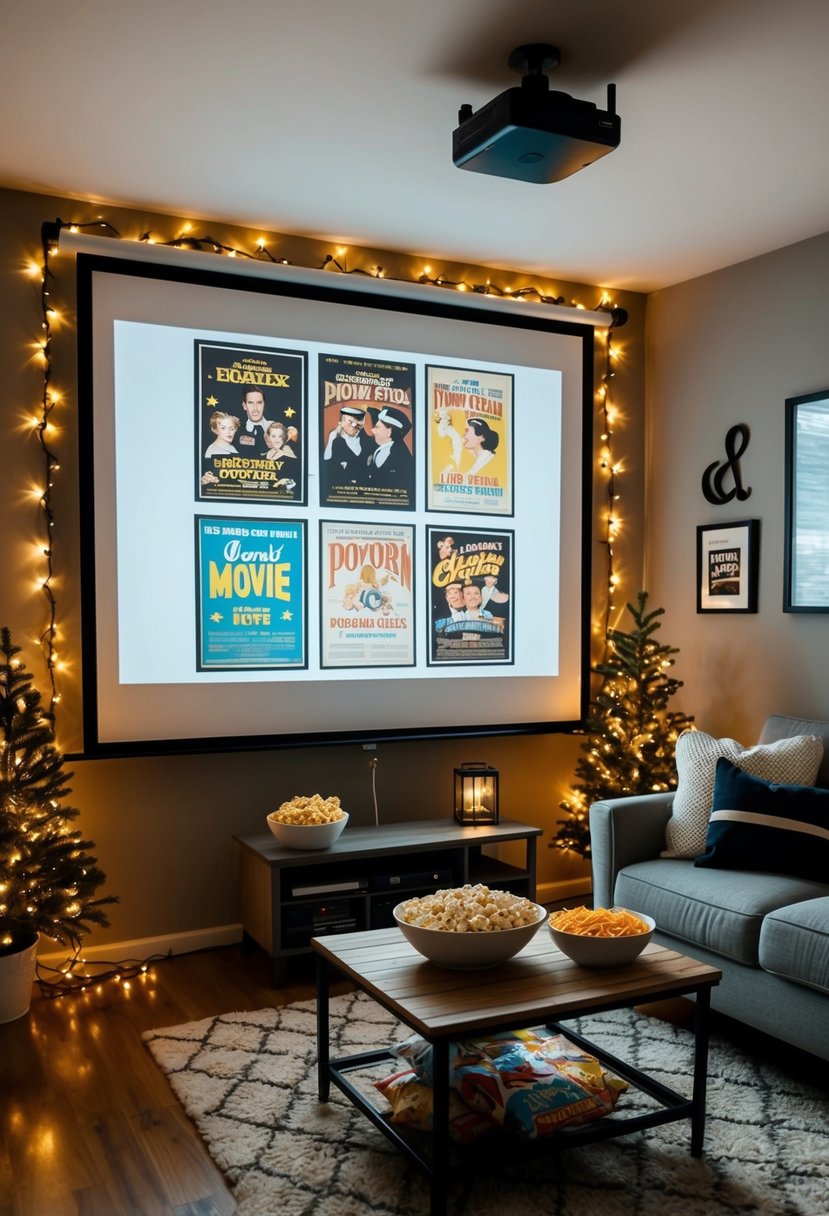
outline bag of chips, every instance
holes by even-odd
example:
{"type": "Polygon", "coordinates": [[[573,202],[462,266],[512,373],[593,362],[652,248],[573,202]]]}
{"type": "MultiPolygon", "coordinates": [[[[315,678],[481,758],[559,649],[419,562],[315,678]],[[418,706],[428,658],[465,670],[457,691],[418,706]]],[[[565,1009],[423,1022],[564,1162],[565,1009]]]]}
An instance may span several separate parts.
{"type": "MultiPolygon", "coordinates": [[[[426,1083],[411,1069],[407,1069],[374,1083],[377,1090],[385,1096],[392,1109],[391,1122],[420,1131],[432,1132],[433,1092],[431,1085],[426,1083]]],[[[458,1143],[471,1143],[493,1130],[493,1124],[486,1116],[467,1107],[456,1090],[450,1088],[449,1099],[449,1129],[451,1138],[458,1143]]]]}
{"type": "MultiPolygon", "coordinates": [[[[486,1039],[461,1041],[450,1045],[450,1134],[461,1143],[476,1139],[487,1129],[502,1128],[524,1138],[534,1139],[610,1114],[627,1083],[605,1071],[600,1062],[561,1035],[554,1035],[543,1027],[494,1035],[486,1039]]],[[[392,1105],[392,1121],[430,1131],[432,1110],[432,1052],[430,1044],[416,1034],[391,1050],[410,1067],[375,1085],[392,1105]]]]}

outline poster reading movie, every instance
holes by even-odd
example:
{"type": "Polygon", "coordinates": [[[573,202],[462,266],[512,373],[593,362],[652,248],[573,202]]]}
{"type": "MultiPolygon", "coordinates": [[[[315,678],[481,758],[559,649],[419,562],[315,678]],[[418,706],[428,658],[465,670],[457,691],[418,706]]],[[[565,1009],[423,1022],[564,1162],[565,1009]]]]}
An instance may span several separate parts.
{"type": "Polygon", "coordinates": [[[218,345],[197,339],[195,343],[196,413],[196,462],[197,498],[241,502],[305,504],[306,500],[306,460],[307,356],[304,352],[236,345],[218,345]]]}
{"type": "Polygon", "coordinates": [[[429,510],[505,515],[513,515],[513,378],[512,374],[433,366],[426,366],[427,417],[427,506],[429,510]]]}
{"type": "Polygon", "coordinates": [[[415,507],[414,365],[359,358],[338,354],[322,354],[319,358],[320,432],[320,505],[326,505],[411,510],[415,507]]]}
{"type": "Polygon", "coordinates": [[[409,526],[386,524],[373,525],[322,521],[320,526],[321,612],[321,664],[323,668],[350,667],[413,666],[415,662],[414,611],[412,578],[414,541],[414,529],[409,526]]]}
{"type": "Polygon", "coordinates": [[[197,622],[197,665],[199,671],[306,668],[306,547],[304,522],[294,521],[196,517],[196,562],[198,601],[197,622]]]}
{"type": "Polygon", "coordinates": [[[509,663],[513,662],[512,611],[514,556],[514,532],[508,531],[427,528],[427,544],[430,581],[429,634],[429,665],[462,664],[509,663]]]}

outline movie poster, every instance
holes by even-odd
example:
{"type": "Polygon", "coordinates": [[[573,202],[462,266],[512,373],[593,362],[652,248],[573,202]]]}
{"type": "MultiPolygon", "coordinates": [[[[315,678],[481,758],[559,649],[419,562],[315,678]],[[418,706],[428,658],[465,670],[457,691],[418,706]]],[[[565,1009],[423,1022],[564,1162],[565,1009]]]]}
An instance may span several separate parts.
{"type": "Polygon", "coordinates": [[[429,510],[505,515],[513,515],[513,375],[467,369],[426,366],[427,430],[427,506],[429,510]]]}
{"type": "Polygon", "coordinates": [[[506,531],[427,528],[427,543],[430,583],[429,630],[430,647],[428,661],[430,665],[456,664],[513,663],[512,627],[514,554],[514,532],[506,531]]]}
{"type": "Polygon", "coordinates": [[[196,517],[197,620],[197,666],[199,671],[298,668],[307,667],[306,640],[306,542],[304,522],[294,521],[196,517]]]}
{"type": "Polygon", "coordinates": [[[415,662],[414,611],[412,577],[414,541],[414,529],[410,526],[387,524],[358,524],[322,521],[320,526],[321,610],[321,668],[413,666],[415,662]]]}
{"type": "Polygon", "coordinates": [[[303,352],[238,345],[218,345],[207,341],[195,340],[196,414],[196,464],[197,498],[241,502],[305,504],[306,500],[306,470],[307,354],[303,352]]]}
{"type": "Polygon", "coordinates": [[[322,354],[319,358],[320,428],[320,505],[326,505],[411,510],[415,507],[414,365],[359,358],[337,354],[322,354]]]}

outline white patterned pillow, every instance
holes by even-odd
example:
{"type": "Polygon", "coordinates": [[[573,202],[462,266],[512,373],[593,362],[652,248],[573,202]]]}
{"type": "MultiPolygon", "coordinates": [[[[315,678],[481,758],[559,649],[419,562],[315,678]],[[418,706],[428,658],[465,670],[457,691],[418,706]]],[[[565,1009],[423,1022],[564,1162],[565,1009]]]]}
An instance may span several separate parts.
{"type": "Polygon", "coordinates": [[[694,858],[703,852],[713,797],[717,759],[724,757],[752,776],[777,784],[814,785],[823,755],[823,742],[818,736],[800,735],[746,748],[731,738],[717,739],[701,731],[689,729],[682,732],[677,741],[675,754],[678,782],[671,815],[666,827],[666,848],[660,856],[674,858],[694,858]]]}

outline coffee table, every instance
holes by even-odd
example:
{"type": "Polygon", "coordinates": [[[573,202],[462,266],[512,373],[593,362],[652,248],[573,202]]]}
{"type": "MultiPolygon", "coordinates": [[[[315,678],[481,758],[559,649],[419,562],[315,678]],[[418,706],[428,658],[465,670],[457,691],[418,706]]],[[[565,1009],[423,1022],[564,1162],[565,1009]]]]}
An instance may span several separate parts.
{"type": "Polygon", "coordinates": [[[310,944],[317,953],[317,1016],[318,1092],[321,1103],[329,1100],[331,1082],[429,1179],[431,1191],[431,1216],[445,1216],[450,1168],[462,1167],[471,1151],[454,1149],[449,1136],[449,1048],[451,1041],[504,1030],[544,1025],[590,1051],[609,1069],[656,1100],[658,1108],[623,1118],[618,1112],[583,1127],[570,1128],[526,1146],[534,1151],[556,1149],[611,1138],[676,1120],[691,1120],[690,1152],[694,1157],[703,1154],[710,990],[721,978],[720,970],[651,943],[633,964],[613,969],[586,969],[572,962],[555,947],[544,925],[517,957],[491,970],[448,971],[431,964],[414,950],[397,928],[315,937],[310,944]],[[348,977],[356,986],[433,1046],[433,1134],[403,1132],[349,1080],[347,1073],[386,1061],[400,1068],[387,1047],[333,1059],[330,1055],[329,1016],[330,983],[335,974],[348,977]],[[689,994],[695,995],[692,1095],[690,1100],[559,1024],[561,1020],[689,994]]]}

